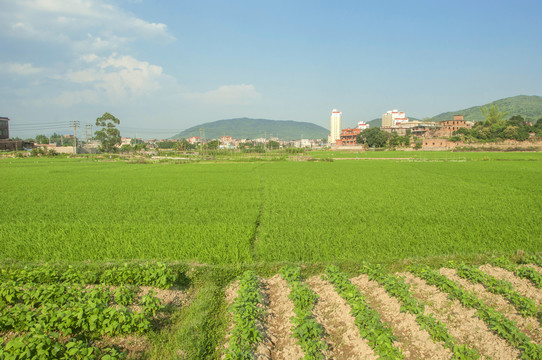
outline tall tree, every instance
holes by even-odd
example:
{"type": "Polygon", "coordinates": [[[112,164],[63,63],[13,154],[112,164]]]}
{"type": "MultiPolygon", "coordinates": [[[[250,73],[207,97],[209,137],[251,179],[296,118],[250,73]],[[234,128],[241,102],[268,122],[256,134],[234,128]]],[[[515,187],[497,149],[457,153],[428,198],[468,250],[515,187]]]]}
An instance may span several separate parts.
{"type": "Polygon", "coordinates": [[[498,106],[493,104],[489,107],[482,107],[480,111],[484,114],[485,118],[484,126],[501,125],[503,125],[505,121],[505,117],[509,114],[508,113],[499,109],[498,106]]]}
{"type": "Polygon", "coordinates": [[[356,140],[358,144],[366,144],[370,147],[379,148],[385,147],[388,141],[391,136],[388,132],[382,131],[381,129],[374,127],[376,128],[372,128],[366,129],[358,134],[356,140]]]}
{"type": "Polygon", "coordinates": [[[121,145],[121,139],[120,132],[117,128],[117,126],[121,121],[111,114],[107,112],[100,117],[96,119],[96,126],[100,126],[102,129],[95,132],[95,138],[101,142],[101,150],[105,152],[112,152],[116,150],[115,145],[121,145]]]}

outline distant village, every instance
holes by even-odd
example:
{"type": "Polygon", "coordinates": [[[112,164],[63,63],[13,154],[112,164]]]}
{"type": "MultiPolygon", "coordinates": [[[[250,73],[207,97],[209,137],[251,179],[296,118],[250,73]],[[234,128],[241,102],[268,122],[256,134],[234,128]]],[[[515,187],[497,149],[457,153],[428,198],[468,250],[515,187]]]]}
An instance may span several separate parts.
{"type": "MultiPolygon", "coordinates": [[[[367,144],[360,143],[360,134],[364,131],[369,129],[370,125],[362,121],[353,128],[342,128],[342,112],[334,108],[330,117],[330,133],[327,139],[312,139],[284,140],[277,137],[264,137],[252,139],[236,139],[228,135],[222,136],[218,139],[206,139],[203,131],[202,136],[192,136],[185,139],[150,139],[144,140],[140,138],[120,137],[120,141],[116,143],[115,148],[122,152],[137,150],[149,152],[168,149],[181,151],[203,149],[220,150],[281,149],[285,148],[316,149],[328,147],[335,150],[359,150],[367,148],[367,144]]],[[[380,131],[387,133],[392,137],[399,138],[398,147],[405,149],[448,150],[464,145],[458,133],[465,133],[476,124],[471,121],[466,121],[462,115],[454,115],[451,119],[439,122],[412,120],[406,117],[405,112],[396,109],[385,112],[381,117],[382,121],[380,131]]],[[[74,135],[64,135],[54,134],[48,137],[44,135],[39,135],[34,139],[10,139],[9,132],[9,118],[0,116],[0,150],[16,151],[25,149],[29,150],[38,148],[45,152],[74,154],[79,153],[95,153],[100,151],[101,142],[92,136],[92,131],[88,132],[88,125],[83,134],[78,137],[74,125],[74,135]]],[[[523,140],[530,137],[534,138],[537,134],[533,132],[525,133],[523,140]]],[[[511,138],[508,145],[519,143],[511,138]]],[[[531,123],[523,122],[525,124],[532,127],[531,123]]]]}

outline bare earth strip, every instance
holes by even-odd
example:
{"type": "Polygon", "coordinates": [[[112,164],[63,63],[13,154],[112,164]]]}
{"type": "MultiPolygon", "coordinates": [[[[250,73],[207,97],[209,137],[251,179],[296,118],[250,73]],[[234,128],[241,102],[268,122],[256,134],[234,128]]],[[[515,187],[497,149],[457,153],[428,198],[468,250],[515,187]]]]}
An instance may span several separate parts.
{"type": "Polygon", "coordinates": [[[491,293],[485,289],[483,285],[479,284],[475,284],[458,276],[455,269],[444,268],[440,270],[441,274],[447,277],[451,280],[459,284],[462,289],[469,291],[473,291],[476,296],[489,306],[493,307],[509,319],[517,323],[518,328],[538,344],[542,343],[542,330],[538,321],[532,317],[525,318],[520,315],[512,304],[511,304],[502,296],[491,293]]]}
{"type": "Polygon", "coordinates": [[[320,296],[313,311],[316,321],[322,325],[326,333],[325,340],[330,348],[326,358],[335,359],[376,359],[376,356],[366,340],[361,338],[359,330],[355,324],[354,317],[350,314],[351,308],[343,298],[338,295],[333,286],[328,281],[322,280],[320,276],[315,276],[306,281],[312,290],[320,296]]]}
{"type": "Polygon", "coordinates": [[[271,349],[270,358],[274,360],[282,359],[286,360],[303,358],[304,354],[300,346],[296,343],[296,339],[292,335],[290,318],[294,316],[294,305],[288,297],[290,290],[286,282],[277,274],[271,278],[262,280],[264,294],[267,298],[268,304],[268,314],[265,320],[267,337],[266,341],[271,343],[267,345],[271,349]]]}
{"type": "Polygon", "coordinates": [[[538,306],[540,306],[542,302],[542,289],[537,288],[527,279],[517,277],[511,272],[505,269],[489,265],[485,265],[480,267],[480,269],[487,274],[499,279],[508,281],[512,284],[515,290],[522,295],[529,298],[533,299],[538,306]]]}
{"type": "Polygon", "coordinates": [[[230,285],[225,291],[225,299],[228,311],[227,310],[228,322],[228,327],[227,329],[223,347],[223,353],[221,357],[223,359],[225,358],[227,350],[229,347],[229,343],[231,335],[231,331],[234,329],[233,314],[229,310],[235,301],[238,295],[237,294],[240,287],[238,279],[232,283],[230,285]]]}
{"type": "Polygon", "coordinates": [[[386,323],[391,325],[393,334],[397,337],[398,341],[396,345],[402,349],[403,353],[407,359],[450,359],[452,355],[450,351],[441,345],[434,342],[427,331],[421,329],[416,321],[416,317],[408,313],[404,313],[400,312],[400,303],[396,298],[392,297],[376,282],[371,280],[364,274],[350,280],[357,286],[366,297],[367,301],[372,308],[379,312],[382,320],[386,323]]]}
{"type": "Polygon", "coordinates": [[[519,351],[510,346],[506,341],[490,331],[482,320],[475,316],[476,310],[472,309],[468,309],[461,305],[458,300],[449,300],[446,294],[442,292],[435,286],[429,285],[423,280],[409,273],[404,273],[405,280],[411,287],[412,292],[414,296],[426,304],[426,314],[433,313],[437,319],[446,324],[450,335],[456,338],[459,344],[466,344],[473,348],[477,349],[483,357],[495,359],[514,359],[519,357],[519,351]]]}

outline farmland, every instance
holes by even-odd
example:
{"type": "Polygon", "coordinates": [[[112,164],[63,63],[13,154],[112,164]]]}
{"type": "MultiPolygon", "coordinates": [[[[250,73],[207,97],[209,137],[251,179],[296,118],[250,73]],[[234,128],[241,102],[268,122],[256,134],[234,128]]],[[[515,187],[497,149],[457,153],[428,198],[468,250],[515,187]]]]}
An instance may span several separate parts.
{"type": "Polygon", "coordinates": [[[251,358],[254,354],[273,359],[308,358],[479,358],[536,358],[541,356],[542,279],[542,155],[533,153],[454,153],[422,156],[407,162],[394,152],[386,152],[385,160],[359,161],[360,154],[314,153],[317,158],[353,157],[348,161],[228,161],[135,163],[89,159],[1,159],[0,256],[0,332],[3,340],[0,356],[47,351],[47,357],[130,358],[251,358]]]}
{"type": "Polygon", "coordinates": [[[0,218],[0,253],[4,259],[21,260],[62,261],[145,259],[182,260],[216,264],[289,261],[304,262],[394,261],[406,258],[451,255],[473,255],[486,252],[512,253],[519,249],[532,252],[540,250],[542,214],[542,161],[397,162],[393,161],[351,162],[305,162],[161,164],[132,164],[121,162],[29,161],[0,161],[3,178],[0,218]]]}

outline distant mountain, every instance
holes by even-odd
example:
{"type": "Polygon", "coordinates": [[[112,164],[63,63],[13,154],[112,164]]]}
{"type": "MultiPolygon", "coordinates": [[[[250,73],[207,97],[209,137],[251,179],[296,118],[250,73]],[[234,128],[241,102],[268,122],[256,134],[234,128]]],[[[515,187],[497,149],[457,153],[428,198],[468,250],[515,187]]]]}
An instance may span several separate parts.
{"type": "Polygon", "coordinates": [[[194,136],[200,136],[200,129],[204,129],[205,139],[218,139],[222,136],[231,136],[236,139],[253,139],[266,137],[268,138],[275,137],[285,140],[289,140],[305,138],[312,139],[317,139],[328,138],[329,130],[315,124],[306,122],[288,121],[261,119],[241,118],[221,120],[206,123],[189,128],[174,136],[170,139],[177,139],[188,138],[194,136]]]}
{"type": "Polygon", "coordinates": [[[536,120],[542,117],[542,97],[536,96],[518,95],[520,96],[511,97],[498,100],[485,105],[471,107],[466,109],[448,112],[437,115],[432,118],[431,121],[440,121],[453,119],[453,115],[464,115],[464,119],[470,121],[481,121],[486,120],[480,109],[483,107],[494,105],[498,106],[499,110],[508,112],[507,118],[516,115],[520,115],[527,119],[536,120]]]}

